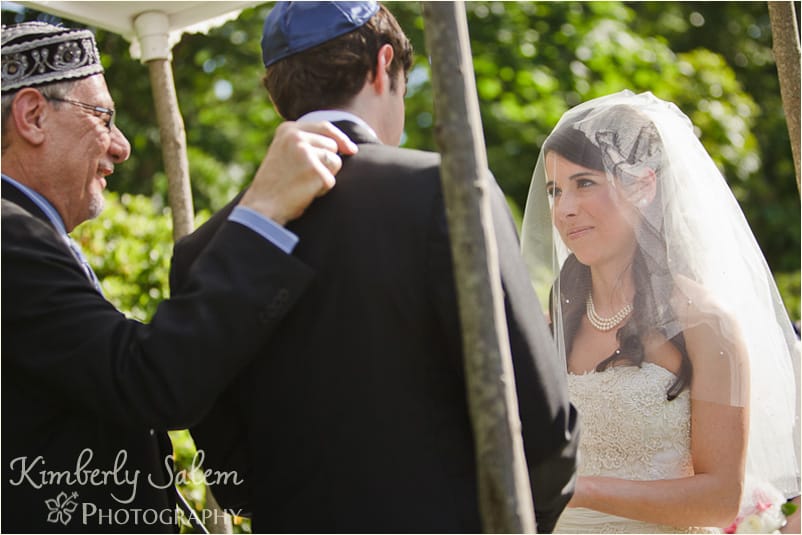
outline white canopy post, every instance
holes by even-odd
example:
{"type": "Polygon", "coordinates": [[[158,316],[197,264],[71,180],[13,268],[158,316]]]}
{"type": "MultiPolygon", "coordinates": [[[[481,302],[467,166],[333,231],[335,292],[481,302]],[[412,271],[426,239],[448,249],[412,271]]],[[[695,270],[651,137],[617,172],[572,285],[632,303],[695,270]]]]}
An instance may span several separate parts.
{"type": "Polygon", "coordinates": [[[173,227],[173,237],[176,241],[193,230],[194,222],[194,213],[190,182],[185,129],[177,98],[170,59],[169,32],[168,15],[162,12],[152,11],[139,14],[134,20],[134,25],[141,49],[141,61],[148,66],[160,135],[164,165],[168,179],[168,201],[172,211],[173,227]]]}

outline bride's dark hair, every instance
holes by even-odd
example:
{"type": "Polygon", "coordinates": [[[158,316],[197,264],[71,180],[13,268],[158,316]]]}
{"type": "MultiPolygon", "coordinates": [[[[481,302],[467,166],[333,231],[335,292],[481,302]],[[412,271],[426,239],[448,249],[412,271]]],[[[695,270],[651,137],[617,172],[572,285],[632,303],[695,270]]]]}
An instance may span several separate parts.
{"type": "MultiPolygon", "coordinates": [[[[643,341],[648,335],[656,331],[668,337],[665,326],[677,325],[677,318],[668,300],[672,294],[675,284],[668,267],[665,241],[659,229],[644,221],[638,231],[638,243],[631,267],[635,288],[632,312],[629,319],[616,333],[620,350],[597,364],[596,371],[602,371],[622,361],[638,366],[644,362],[645,356],[643,341]],[[649,255],[644,254],[641,245],[645,240],[649,245],[649,255]]],[[[572,253],[566,260],[560,272],[560,281],[571,281],[571,285],[560,283],[560,303],[564,328],[566,357],[570,354],[575,336],[585,310],[585,301],[591,289],[591,276],[589,267],[581,263],[572,253]]],[[[544,154],[553,151],[572,162],[587,168],[606,172],[601,149],[570,123],[560,127],[550,135],[543,147],[544,154]]],[[[681,363],[677,378],[667,391],[667,398],[671,401],[690,385],[692,377],[692,365],[687,352],[683,335],[681,330],[668,339],[681,354],[681,363]]],[[[617,107],[606,112],[637,116],[625,120],[629,126],[647,121],[647,128],[652,124],[629,108],[617,107]]],[[[652,205],[660,207],[659,188],[652,205]]],[[[656,135],[646,137],[652,141],[659,140],[656,135]]],[[[660,177],[659,169],[654,169],[658,181],[660,177]]]]}

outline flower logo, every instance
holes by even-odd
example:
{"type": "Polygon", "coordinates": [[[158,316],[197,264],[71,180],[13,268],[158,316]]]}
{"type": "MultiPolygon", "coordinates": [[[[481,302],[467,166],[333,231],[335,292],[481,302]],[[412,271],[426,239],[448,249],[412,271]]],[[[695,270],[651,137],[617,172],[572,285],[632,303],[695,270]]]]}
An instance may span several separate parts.
{"type": "Polygon", "coordinates": [[[66,526],[71,520],[72,514],[79,504],[74,500],[78,497],[77,491],[68,496],[65,492],[60,492],[56,498],[44,500],[49,512],[47,518],[47,522],[51,523],[55,523],[59,522],[66,526]]]}

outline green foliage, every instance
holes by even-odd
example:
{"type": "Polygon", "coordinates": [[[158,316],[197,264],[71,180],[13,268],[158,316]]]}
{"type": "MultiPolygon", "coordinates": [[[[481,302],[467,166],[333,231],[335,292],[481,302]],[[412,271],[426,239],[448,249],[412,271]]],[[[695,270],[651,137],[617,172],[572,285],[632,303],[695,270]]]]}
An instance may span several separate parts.
{"type": "MultiPolygon", "coordinates": [[[[798,272],[800,264],[800,197],[795,182],[789,139],[772,50],[771,28],[766,4],[762,2],[633,2],[628,4],[638,15],[638,33],[663,35],[674,51],[681,54],[704,50],[715,51],[732,72],[738,82],[752,98],[755,107],[751,128],[752,138],[747,146],[753,155],[745,154],[731,166],[717,158],[758,239],[775,274],[798,272]]],[[[715,157],[725,151],[741,151],[740,137],[731,134],[732,147],[707,147],[715,157]]],[[[721,93],[716,85],[710,85],[710,100],[725,101],[726,87],[721,93]]],[[[693,89],[688,92],[688,99],[701,95],[693,89]]],[[[703,127],[703,143],[709,134],[703,127]]],[[[740,113],[736,113],[730,120],[738,121],[740,113]]],[[[800,15],[798,1],[795,14],[800,15]]]]}
{"type": "MultiPolygon", "coordinates": [[[[169,296],[169,271],[173,245],[171,216],[169,208],[163,206],[161,199],[125,193],[121,195],[113,192],[107,192],[105,210],[99,217],[79,225],[70,235],[78,242],[101,282],[105,297],[129,317],[144,322],[149,322],[160,302],[169,296]]],[[[210,215],[210,211],[202,210],[196,214],[195,226],[202,224],[210,215]]]]}
{"type": "Polygon", "coordinates": [[[793,272],[783,273],[779,273],[775,275],[776,282],[786,308],[789,312],[791,319],[799,325],[802,305],[800,297],[802,294],[802,286],[800,283],[800,278],[802,274],[799,269],[793,272]]]}
{"type": "MultiPolygon", "coordinates": [[[[176,480],[179,490],[198,514],[199,518],[203,517],[203,511],[206,506],[206,497],[207,489],[204,483],[203,467],[199,466],[201,458],[196,458],[197,450],[191,435],[187,429],[177,431],[170,431],[169,435],[174,449],[176,472],[176,480]]],[[[251,533],[251,521],[247,518],[235,516],[232,519],[232,533],[251,533]]],[[[181,533],[194,533],[190,525],[182,525],[181,533]]]]}
{"type": "MultiPolygon", "coordinates": [[[[169,436],[173,446],[177,485],[181,493],[197,512],[202,511],[206,501],[206,488],[203,482],[202,470],[198,469],[197,464],[194,460],[197,452],[194,442],[188,430],[169,431],[169,436]]],[[[182,524],[181,533],[192,533],[193,531],[189,525],[182,524]]]]}
{"type": "Polygon", "coordinates": [[[797,511],[798,507],[799,506],[791,502],[785,502],[781,507],[781,511],[786,517],[791,515],[797,511]]]}
{"type": "Polygon", "coordinates": [[[132,318],[145,322],[151,318],[157,306],[169,293],[168,282],[169,268],[172,251],[172,226],[169,209],[161,207],[161,202],[139,195],[108,193],[106,197],[106,208],[99,218],[82,224],[71,233],[80,245],[101,281],[104,293],[115,306],[132,318]]]}

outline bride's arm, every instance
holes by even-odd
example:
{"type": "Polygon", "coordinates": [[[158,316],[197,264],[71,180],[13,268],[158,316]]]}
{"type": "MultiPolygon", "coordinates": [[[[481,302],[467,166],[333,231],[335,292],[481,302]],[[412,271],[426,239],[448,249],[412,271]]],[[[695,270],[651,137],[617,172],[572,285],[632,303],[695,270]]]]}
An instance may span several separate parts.
{"type": "Polygon", "coordinates": [[[580,477],[570,507],[585,507],[611,514],[653,523],[682,527],[689,526],[712,526],[725,527],[731,524],[737,515],[743,482],[748,426],[748,410],[744,405],[748,396],[748,379],[742,344],[738,341],[728,342],[719,335],[721,326],[707,323],[685,330],[686,345],[693,365],[691,416],[691,451],[695,475],[679,479],[648,481],[634,481],[602,477],[580,477]]]}
{"type": "Polygon", "coordinates": [[[707,402],[697,402],[706,406],[695,407],[692,428],[696,430],[703,429],[702,438],[696,439],[692,437],[695,475],[680,479],[647,481],[634,481],[602,477],[579,477],[574,496],[568,507],[586,507],[611,514],[648,522],[679,527],[694,526],[712,526],[727,527],[737,516],[742,480],[742,468],[743,434],[741,430],[745,425],[745,409],[736,407],[716,406],[707,402]]]}

